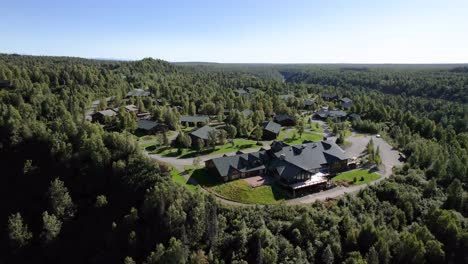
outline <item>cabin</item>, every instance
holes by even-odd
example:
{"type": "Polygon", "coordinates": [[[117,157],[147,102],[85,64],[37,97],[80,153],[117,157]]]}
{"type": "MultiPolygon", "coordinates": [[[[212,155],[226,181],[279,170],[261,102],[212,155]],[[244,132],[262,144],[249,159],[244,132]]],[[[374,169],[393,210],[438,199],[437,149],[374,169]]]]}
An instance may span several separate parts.
{"type": "Polygon", "coordinates": [[[345,111],[339,110],[320,109],[320,110],[314,113],[313,118],[314,119],[327,120],[325,119],[331,118],[335,118],[341,120],[345,120],[347,116],[347,114],[345,111]]]}
{"type": "Polygon", "coordinates": [[[272,160],[269,165],[269,173],[283,184],[288,186],[300,182],[305,182],[311,179],[315,174],[324,175],[339,172],[347,169],[348,158],[344,151],[336,144],[330,141],[321,141],[321,142],[301,144],[302,145],[289,146],[285,146],[279,149],[271,149],[272,160]]]}
{"type": "Polygon", "coordinates": [[[204,126],[196,130],[189,133],[189,137],[190,136],[192,140],[192,144],[195,145],[198,139],[204,140],[205,146],[207,142],[208,144],[209,135],[210,133],[214,133],[218,134],[219,132],[220,131],[216,129],[207,125],[204,126]]]}
{"type": "Polygon", "coordinates": [[[308,110],[312,109],[315,103],[315,101],[310,99],[305,99],[304,102],[304,109],[310,109],[308,110]]]}
{"type": "Polygon", "coordinates": [[[124,106],[124,107],[127,112],[131,112],[135,113],[135,114],[139,112],[139,110],[137,106],[132,104],[130,105],[128,105],[124,106]]]}
{"type": "Polygon", "coordinates": [[[293,190],[316,185],[324,184],[328,182],[327,176],[347,169],[348,162],[348,158],[345,152],[336,144],[330,141],[321,141],[321,142],[301,144],[301,145],[290,146],[281,142],[273,142],[270,150],[262,150],[248,154],[242,153],[231,156],[225,156],[205,161],[206,169],[211,175],[219,177],[223,181],[234,180],[240,178],[265,175],[273,177],[282,185],[293,190]]]}
{"type": "Polygon", "coordinates": [[[137,123],[139,131],[146,134],[155,134],[159,132],[164,132],[168,130],[168,129],[167,125],[158,123],[159,122],[148,120],[139,120],[137,123]]]}
{"type": "Polygon", "coordinates": [[[357,120],[361,120],[361,118],[359,114],[358,114],[352,113],[354,114],[349,114],[348,116],[348,120],[352,121],[357,120]]]}
{"type": "Polygon", "coordinates": [[[285,114],[275,115],[274,121],[282,126],[295,126],[296,124],[296,119],[292,116],[285,114]]]}
{"type": "Polygon", "coordinates": [[[235,93],[239,96],[245,97],[250,99],[254,94],[261,91],[261,90],[251,87],[246,87],[248,88],[243,88],[234,90],[235,93]]]}
{"type": "Polygon", "coordinates": [[[253,113],[253,111],[249,109],[246,109],[242,111],[242,114],[245,115],[243,116],[247,118],[250,117],[253,113]]]}
{"type": "Polygon", "coordinates": [[[333,101],[338,100],[338,96],[334,94],[330,94],[326,93],[327,94],[322,94],[322,99],[325,101],[333,101]]]}
{"type": "Polygon", "coordinates": [[[130,105],[128,105],[124,106],[124,108],[127,112],[135,114],[139,120],[145,119],[149,119],[151,116],[152,115],[148,112],[145,112],[139,111],[138,107],[132,104],[130,105]]]}
{"type": "Polygon", "coordinates": [[[350,109],[352,106],[353,105],[353,101],[350,99],[346,97],[343,98],[339,100],[343,103],[341,103],[341,108],[344,109],[350,109]]]}
{"type": "Polygon", "coordinates": [[[281,129],[281,125],[275,122],[272,121],[262,122],[263,134],[262,138],[265,140],[275,140],[279,134],[281,129]]]}
{"type": "Polygon", "coordinates": [[[191,126],[196,127],[194,126],[205,125],[209,123],[209,117],[205,115],[192,115],[194,116],[188,115],[182,115],[180,120],[181,124],[187,127],[191,126]]]}
{"type": "Polygon", "coordinates": [[[99,111],[91,115],[91,119],[93,123],[94,122],[104,123],[106,119],[111,118],[116,116],[118,112],[113,109],[106,109],[108,110],[99,111]]]}
{"type": "Polygon", "coordinates": [[[131,91],[127,93],[128,94],[124,97],[127,99],[133,97],[149,97],[151,94],[151,92],[143,90],[144,89],[135,89],[131,91]]]}
{"type": "Polygon", "coordinates": [[[267,151],[264,150],[256,152],[247,154],[243,153],[237,154],[233,156],[226,156],[205,161],[206,170],[212,175],[218,177],[223,181],[229,181],[241,178],[244,178],[256,176],[261,176],[266,174],[266,166],[268,158],[267,151]]]}
{"type": "Polygon", "coordinates": [[[294,98],[295,98],[295,96],[291,94],[286,94],[282,95],[279,95],[279,97],[280,99],[288,101],[289,99],[294,98]]]}

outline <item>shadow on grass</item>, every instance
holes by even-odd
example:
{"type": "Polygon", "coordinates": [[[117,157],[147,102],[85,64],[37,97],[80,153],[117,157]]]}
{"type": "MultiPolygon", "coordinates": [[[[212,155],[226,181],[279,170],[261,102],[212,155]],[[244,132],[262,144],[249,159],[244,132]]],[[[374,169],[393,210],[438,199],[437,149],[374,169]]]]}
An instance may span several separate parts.
{"type": "Polygon", "coordinates": [[[149,152],[152,152],[156,150],[158,148],[154,145],[152,145],[145,148],[145,150],[149,152]]]}
{"type": "Polygon", "coordinates": [[[223,183],[218,178],[208,174],[204,168],[200,168],[192,171],[189,179],[188,182],[195,182],[192,180],[194,180],[200,185],[206,187],[211,187],[223,183]]]}
{"type": "Polygon", "coordinates": [[[134,135],[138,137],[142,137],[147,135],[149,134],[145,131],[140,129],[137,129],[134,133],[134,135]]]}
{"type": "Polygon", "coordinates": [[[245,149],[254,147],[256,144],[245,144],[247,145],[236,146],[238,145],[234,146],[237,147],[239,149],[245,149]]]}
{"type": "Polygon", "coordinates": [[[189,150],[191,151],[185,154],[180,156],[179,158],[182,159],[190,158],[203,155],[207,155],[212,153],[217,150],[215,149],[206,149],[202,151],[189,150]]]}
{"type": "Polygon", "coordinates": [[[291,196],[287,191],[277,184],[276,183],[272,183],[271,186],[273,195],[276,201],[285,199],[286,200],[290,198],[291,198],[291,196]]]}

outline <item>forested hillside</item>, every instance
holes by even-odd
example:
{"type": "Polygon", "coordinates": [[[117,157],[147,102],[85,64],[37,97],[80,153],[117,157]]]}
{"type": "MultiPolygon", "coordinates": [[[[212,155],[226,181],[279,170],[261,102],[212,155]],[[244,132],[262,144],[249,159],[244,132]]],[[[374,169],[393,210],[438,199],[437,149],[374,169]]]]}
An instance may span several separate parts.
{"type": "Polygon", "coordinates": [[[468,76],[465,70],[403,69],[344,70],[340,68],[282,72],[288,82],[283,83],[271,68],[262,74],[247,67],[241,70],[178,65],[152,59],[128,62],[87,60],[77,58],[0,55],[0,80],[8,80],[12,86],[0,89],[0,263],[315,263],[468,263],[468,108],[468,76]],[[168,167],[149,159],[138,147],[132,135],[124,128],[118,131],[107,131],[98,124],[85,121],[84,116],[91,102],[110,96],[118,100],[133,88],[146,88],[164,102],[162,106],[148,100],[134,102],[162,116],[175,106],[181,106],[183,113],[201,113],[220,116],[227,109],[251,109],[260,114],[259,120],[236,119],[241,130],[249,131],[272,112],[293,114],[304,103],[297,98],[314,97],[320,103],[320,94],[334,93],[352,98],[355,102],[351,110],[365,118],[353,123],[354,129],[361,131],[381,131],[408,157],[408,162],[389,179],[363,190],[356,195],[347,195],[336,200],[299,206],[274,205],[268,206],[231,206],[219,203],[211,196],[201,192],[191,192],[171,180],[168,167]],[[237,97],[233,90],[249,86],[257,88],[264,92],[249,98],[237,97]],[[277,94],[293,93],[296,98],[282,102],[277,94]]]}
{"type": "Polygon", "coordinates": [[[466,73],[466,67],[457,67],[449,68],[445,67],[437,68],[410,67],[406,66],[384,67],[373,66],[356,68],[357,67],[343,67],[321,66],[309,67],[305,66],[297,68],[285,68],[280,70],[288,82],[303,82],[311,84],[328,85],[337,86],[345,88],[359,87],[376,90],[386,93],[393,94],[401,94],[407,96],[418,96],[442,99],[464,103],[468,103],[468,76],[466,73]]]}

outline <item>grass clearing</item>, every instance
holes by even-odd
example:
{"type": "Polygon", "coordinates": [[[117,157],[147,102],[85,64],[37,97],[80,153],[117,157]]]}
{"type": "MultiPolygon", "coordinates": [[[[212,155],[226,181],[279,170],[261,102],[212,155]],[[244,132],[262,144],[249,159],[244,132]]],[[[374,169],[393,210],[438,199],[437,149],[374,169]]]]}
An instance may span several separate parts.
{"type": "Polygon", "coordinates": [[[216,194],[229,200],[236,201],[241,203],[256,204],[276,204],[282,202],[287,198],[287,194],[279,186],[273,185],[266,185],[254,188],[253,188],[246,182],[242,179],[228,182],[222,182],[216,177],[209,175],[202,167],[186,166],[185,168],[198,183],[206,189],[216,194]]]}
{"type": "Polygon", "coordinates": [[[310,129],[311,131],[319,133],[323,133],[324,131],[324,130],[320,124],[310,119],[312,117],[309,115],[307,115],[303,117],[303,121],[306,129],[310,129]]]}
{"type": "Polygon", "coordinates": [[[304,132],[300,138],[297,132],[292,132],[290,135],[294,137],[284,139],[284,142],[288,144],[293,145],[301,144],[305,141],[309,141],[316,142],[321,141],[323,138],[323,136],[319,134],[312,132],[304,132]],[[294,134],[295,136],[295,137],[293,136],[294,134]]]}
{"type": "Polygon", "coordinates": [[[243,180],[241,179],[217,185],[210,188],[212,191],[230,200],[237,201],[242,203],[257,204],[275,204],[283,201],[285,197],[282,190],[276,186],[266,185],[253,188],[243,180]]]}
{"type": "Polygon", "coordinates": [[[365,184],[378,179],[380,178],[380,175],[374,172],[370,172],[369,170],[363,169],[357,169],[359,170],[355,170],[349,171],[339,174],[333,178],[332,177],[332,181],[337,182],[346,182],[352,185],[358,185],[365,184]],[[354,179],[356,179],[355,183],[354,179]]]}
{"type": "Polygon", "coordinates": [[[173,167],[170,173],[170,174],[173,181],[186,187],[189,191],[194,192],[196,192],[197,188],[196,186],[188,183],[188,182],[181,173],[178,169],[174,168],[173,167]]]}

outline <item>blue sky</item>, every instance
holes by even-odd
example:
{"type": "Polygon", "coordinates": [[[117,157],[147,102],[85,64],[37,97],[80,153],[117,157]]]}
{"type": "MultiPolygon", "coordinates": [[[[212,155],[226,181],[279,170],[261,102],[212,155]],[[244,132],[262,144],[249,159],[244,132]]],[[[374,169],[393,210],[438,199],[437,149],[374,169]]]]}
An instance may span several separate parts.
{"type": "Polygon", "coordinates": [[[97,58],[140,59],[146,57],[160,58],[171,61],[252,62],[281,63],[468,63],[468,0],[396,0],[392,1],[364,0],[330,0],[326,1],[304,0],[249,0],[213,0],[133,1],[85,0],[77,1],[29,0],[0,0],[2,19],[0,26],[0,52],[40,55],[58,55],[97,58]]]}

